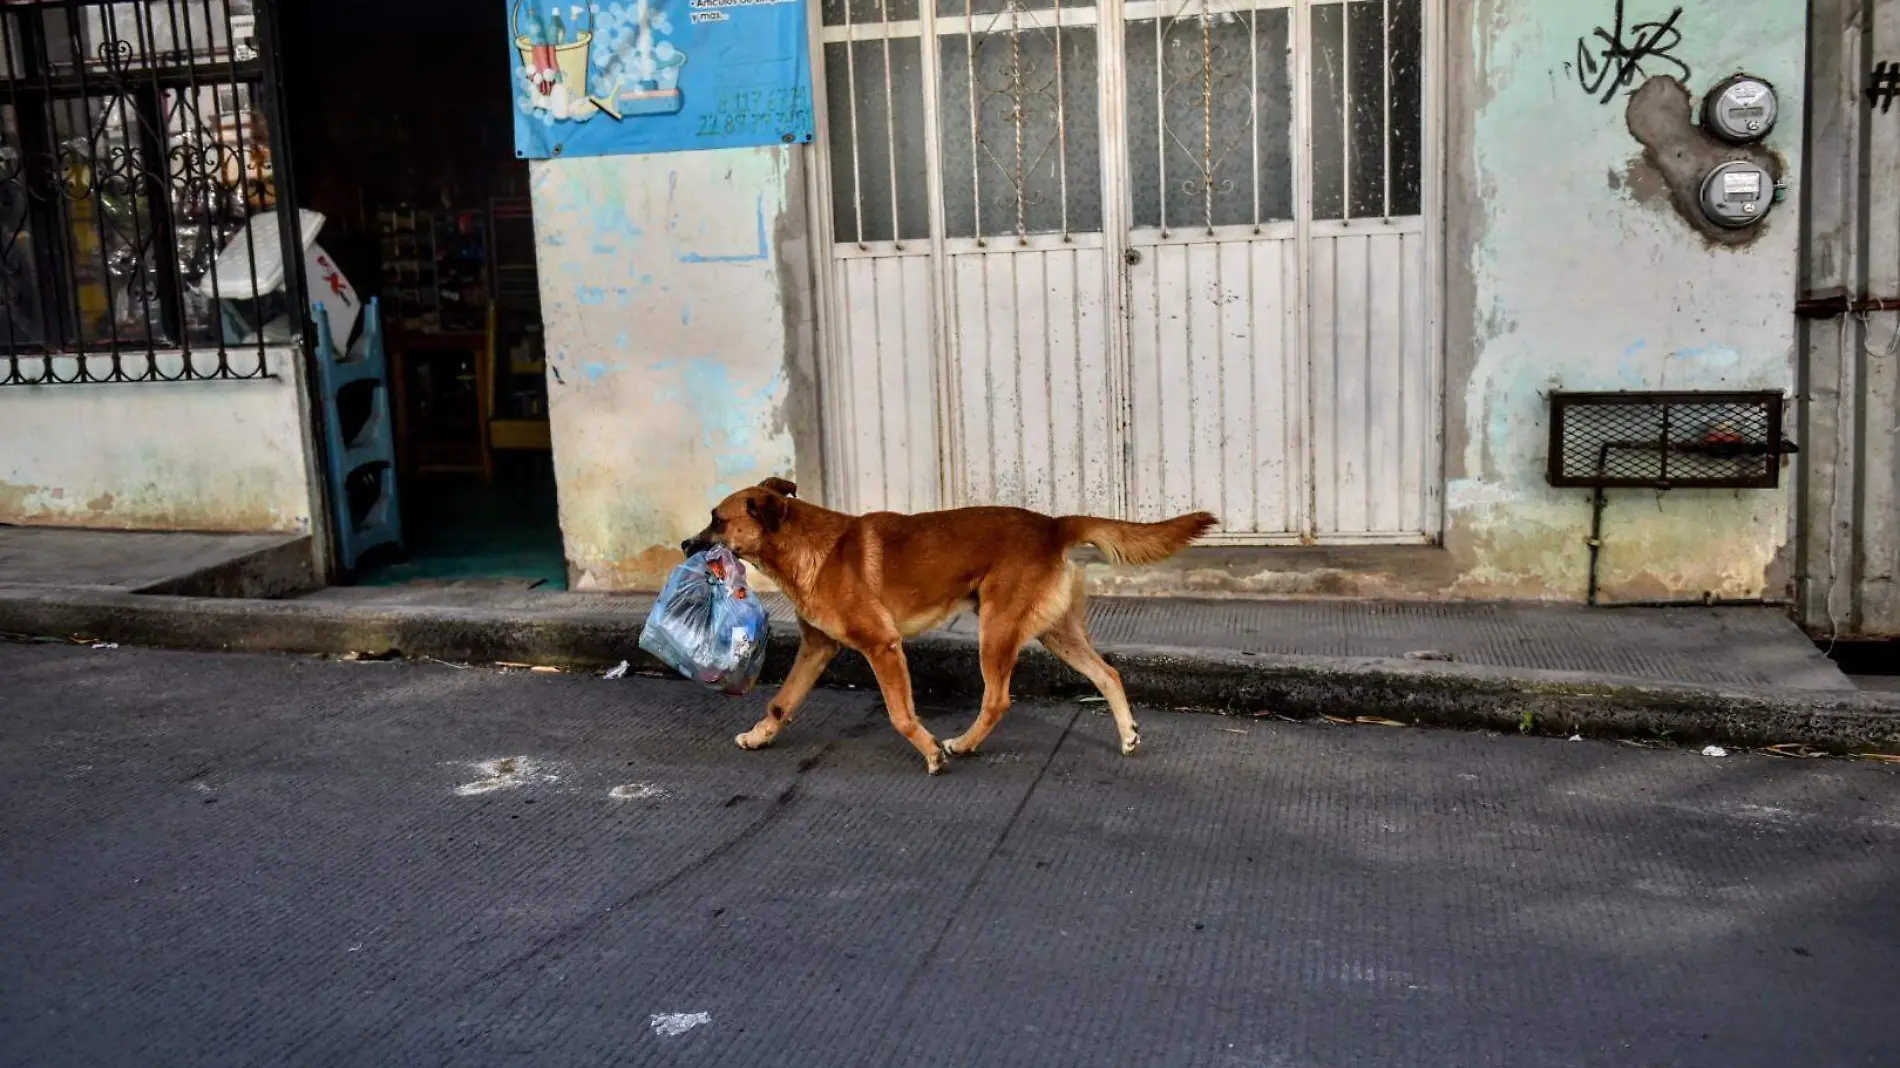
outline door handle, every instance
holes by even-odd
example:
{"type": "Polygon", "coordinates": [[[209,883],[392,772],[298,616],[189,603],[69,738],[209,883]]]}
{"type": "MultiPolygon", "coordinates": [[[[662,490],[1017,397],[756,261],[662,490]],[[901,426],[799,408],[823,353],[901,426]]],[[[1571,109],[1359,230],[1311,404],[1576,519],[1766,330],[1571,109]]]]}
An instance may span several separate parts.
{"type": "Polygon", "coordinates": [[[1130,266],[1138,265],[1141,261],[1141,252],[1137,249],[1131,248],[1124,251],[1124,262],[1130,266]]]}

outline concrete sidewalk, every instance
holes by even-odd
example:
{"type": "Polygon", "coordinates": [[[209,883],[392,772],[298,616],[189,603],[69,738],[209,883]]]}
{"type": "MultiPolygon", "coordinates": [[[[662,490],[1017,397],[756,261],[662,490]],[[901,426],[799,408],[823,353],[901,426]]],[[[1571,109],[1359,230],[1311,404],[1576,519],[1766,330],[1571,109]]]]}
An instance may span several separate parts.
{"type": "Polygon", "coordinates": [[[294,535],[92,530],[0,525],[0,584],[54,588],[95,588],[140,593],[212,597],[277,597],[307,590],[315,584],[309,535],[294,535]]]}
{"type": "MultiPolygon", "coordinates": [[[[1122,672],[1132,699],[1141,704],[1252,715],[1375,717],[1410,723],[1544,733],[1632,736],[1751,746],[1799,743],[1839,752],[1900,751],[1900,695],[1861,693],[1782,613],[1769,609],[1590,609],[1574,606],[1481,603],[1221,601],[1095,598],[1090,621],[1099,646],[1122,672]]],[[[0,632],[90,638],[149,646],[267,652],[394,655],[462,662],[517,662],[595,670],[629,659],[638,671],[665,672],[637,649],[637,632],[652,601],[648,597],[452,589],[333,589],[290,601],[155,597],[105,590],[0,585],[0,632]]],[[[975,702],[981,690],[973,619],[961,619],[908,645],[913,680],[921,694],[975,702]]],[[[1017,697],[1067,697],[1091,692],[1080,677],[1035,647],[1027,651],[1012,688],[1017,697]]],[[[796,627],[784,602],[768,597],[775,617],[767,681],[782,677],[796,646],[796,627]]],[[[827,673],[827,684],[875,687],[862,658],[846,656],[827,673]]]]}

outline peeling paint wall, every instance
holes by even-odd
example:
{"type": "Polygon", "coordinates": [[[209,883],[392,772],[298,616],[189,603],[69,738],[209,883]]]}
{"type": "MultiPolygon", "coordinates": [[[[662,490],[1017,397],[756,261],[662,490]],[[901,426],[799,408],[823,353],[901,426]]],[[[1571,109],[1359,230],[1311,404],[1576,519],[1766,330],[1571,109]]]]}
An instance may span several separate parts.
{"type": "MultiPolygon", "coordinates": [[[[1632,110],[1630,90],[1587,92],[1578,71],[1579,49],[1600,58],[1619,6],[1614,0],[1487,0],[1450,6],[1447,211],[1447,545],[1459,576],[1445,592],[1474,597],[1580,598],[1585,590],[1590,503],[1587,491],[1553,491],[1544,484],[1549,390],[1794,389],[1799,188],[1746,241],[1712,241],[1680,215],[1653,144],[1648,159],[1632,128],[1663,144],[1661,164],[1698,148],[1699,132],[1654,109],[1687,106],[1657,87],[1644,94],[1648,110],[1632,110]]],[[[1792,489],[1775,491],[1613,491],[1606,516],[1603,573],[1605,599],[1784,596],[1792,489]]],[[[1685,81],[1697,104],[1712,85],[1741,70],[1770,80],[1781,98],[1780,124],[1767,143],[1785,175],[1800,174],[1806,5],[1799,0],[1681,0],[1680,41],[1667,51],[1690,70],[1685,81]]],[[[1679,0],[1625,0],[1623,40],[1633,44],[1669,17],[1679,0]]],[[[1631,88],[1681,71],[1665,58],[1651,56],[1631,88]]]]}
{"type": "Polygon", "coordinates": [[[817,486],[816,419],[802,146],[550,161],[534,164],[532,186],[549,370],[550,411],[562,526],[574,589],[655,589],[679,560],[679,540],[703,527],[708,508],[735,489],[775,474],[817,486]]]}
{"type": "Polygon", "coordinates": [[[295,352],[270,353],[271,378],[258,381],[0,388],[0,523],[103,529],[302,534],[312,531],[314,469],[307,448],[308,410],[295,352]]]}

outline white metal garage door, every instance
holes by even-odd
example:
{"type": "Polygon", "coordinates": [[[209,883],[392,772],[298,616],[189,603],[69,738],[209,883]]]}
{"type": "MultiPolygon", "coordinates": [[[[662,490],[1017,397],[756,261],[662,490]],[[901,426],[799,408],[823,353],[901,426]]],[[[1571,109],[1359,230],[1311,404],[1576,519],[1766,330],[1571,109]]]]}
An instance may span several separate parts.
{"type": "Polygon", "coordinates": [[[825,0],[822,15],[826,165],[819,184],[831,225],[825,312],[829,493],[843,508],[918,511],[949,504],[1014,503],[1041,510],[1155,518],[1203,507],[1222,517],[1222,538],[1255,543],[1425,541],[1437,533],[1438,353],[1432,322],[1436,288],[1432,82],[1436,0],[1026,2],[988,0],[825,0]]]}

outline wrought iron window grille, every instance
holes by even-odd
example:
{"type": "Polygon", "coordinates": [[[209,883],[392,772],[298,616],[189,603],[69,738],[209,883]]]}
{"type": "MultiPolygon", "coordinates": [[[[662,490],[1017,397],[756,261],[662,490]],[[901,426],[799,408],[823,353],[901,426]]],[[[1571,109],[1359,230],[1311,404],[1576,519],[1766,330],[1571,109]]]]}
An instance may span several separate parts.
{"type": "Polygon", "coordinates": [[[257,45],[266,0],[0,0],[0,387],[263,379],[271,376],[270,349],[302,344],[301,304],[286,295],[301,290],[299,221],[277,195],[281,125],[271,67],[257,45]],[[279,216],[282,249],[260,249],[248,222],[270,212],[279,216]],[[263,262],[280,258],[289,269],[278,291],[256,298],[263,262]],[[239,270],[214,270],[221,252],[234,242],[243,247],[239,270]]]}

